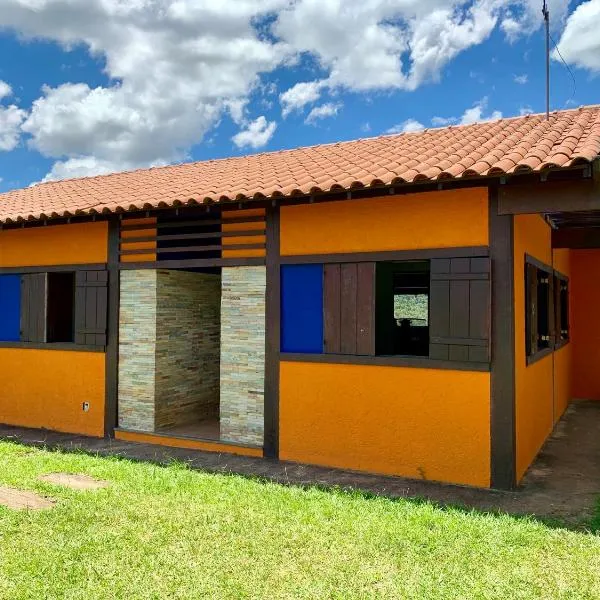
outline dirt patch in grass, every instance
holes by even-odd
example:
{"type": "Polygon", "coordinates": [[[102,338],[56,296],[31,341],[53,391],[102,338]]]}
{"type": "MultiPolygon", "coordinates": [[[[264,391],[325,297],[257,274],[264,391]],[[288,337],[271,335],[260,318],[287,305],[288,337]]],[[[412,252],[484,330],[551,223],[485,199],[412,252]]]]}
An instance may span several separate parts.
{"type": "Polygon", "coordinates": [[[11,509],[20,510],[28,509],[31,510],[40,510],[53,508],[56,501],[41,496],[35,492],[0,486],[0,505],[4,506],[11,509]]]}
{"type": "Polygon", "coordinates": [[[78,490],[92,490],[105,488],[109,486],[109,482],[102,480],[98,480],[90,476],[83,474],[56,473],[39,476],[40,481],[52,484],[66,487],[78,490]]]}

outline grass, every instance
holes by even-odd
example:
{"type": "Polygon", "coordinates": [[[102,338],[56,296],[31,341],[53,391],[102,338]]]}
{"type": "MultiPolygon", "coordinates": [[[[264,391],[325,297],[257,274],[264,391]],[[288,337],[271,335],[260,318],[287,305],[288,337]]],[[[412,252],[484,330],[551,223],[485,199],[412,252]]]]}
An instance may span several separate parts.
{"type": "Polygon", "coordinates": [[[213,475],[192,471],[177,463],[167,467],[116,459],[43,451],[0,441],[0,484],[33,490],[58,500],[55,509],[35,512],[15,511],[0,507],[0,597],[9,599],[226,598],[578,598],[600,598],[600,536],[551,527],[531,519],[439,508],[426,502],[390,500],[345,492],[282,486],[235,476],[213,475]],[[91,475],[112,482],[110,488],[92,491],[74,491],[38,481],[39,474],[64,471],[91,475]]]}

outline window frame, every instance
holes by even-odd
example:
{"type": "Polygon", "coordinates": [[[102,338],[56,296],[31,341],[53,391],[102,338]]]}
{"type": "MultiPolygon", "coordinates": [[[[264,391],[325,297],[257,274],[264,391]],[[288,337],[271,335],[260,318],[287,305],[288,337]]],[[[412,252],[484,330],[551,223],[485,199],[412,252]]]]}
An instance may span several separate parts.
{"type": "Polygon", "coordinates": [[[553,278],[554,291],[555,325],[555,340],[554,349],[557,350],[568,344],[571,340],[570,303],[570,286],[569,277],[554,269],[553,278]],[[562,294],[563,285],[565,286],[566,296],[566,335],[564,338],[562,332],[563,331],[562,310],[563,301],[562,294]]]}
{"type": "MultiPolygon", "coordinates": [[[[430,248],[410,250],[393,250],[351,253],[314,254],[278,256],[278,268],[285,265],[298,264],[365,263],[419,261],[438,259],[452,259],[460,261],[464,259],[484,259],[489,265],[490,255],[490,246],[467,246],[448,248],[430,248]]],[[[489,372],[491,368],[491,357],[484,361],[456,359],[452,357],[442,358],[432,358],[428,356],[360,354],[309,353],[281,352],[281,341],[278,339],[279,357],[281,361],[388,366],[402,366],[406,367],[489,372]]],[[[487,312],[489,323],[492,317],[491,304],[491,274],[488,269],[486,274],[476,275],[474,279],[487,279],[490,285],[487,312]]],[[[491,333],[489,329],[486,342],[489,353],[492,345],[491,333]]],[[[459,279],[470,279],[459,274],[448,277],[459,279]]],[[[431,302],[429,306],[429,325],[431,328],[431,302]]],[[[437,341],[447,343],[446,338],[437,341]]]]}
{"type": "MultiPolygon", "coordinates": [[[[0,275],[20,275],[58,273],[73,273],[76,278],[77,271],[106,271],[108,267],[106,263],[95,263],[91,264],[79,264],[57,265],[12,267],[0,267],[0,275]]],[[[106,346],[83,344],[79,344],[75,342],[35,342],[18,340],[20,341],[0,341],[0,348],[29,349],[66,350],[74,351],[97,352],[103,353],[106,352],[106,346]]],[[[75,320],[75,303],[73,310],[75,320]]]]}
{"type": "MultiPolygon", "coordinates": [[[[567,317],[568,331],[568,338],[562,339],[556,320],[560,318],[560,301],[557,301],[556,288],[557,282],[568,282],[568,277],[557,271],[551,266],[544,263],[528,254],[525,254],[524,263],[524,302],[525,324],[525,351],[526,365],[528,366],[540,360],[569,343],[570,339],[570,324],[567,317]],[[531,266],[548,277],[548,334],[549,338],[548,345],[540,348],[537,344],[534,349],[530,348],[532,335],[531,326],[531,315],[532,311],[529,272],[531,266]]],[[[569,297],[570,291],[567,286],[567,306],[569,306],[569,297]]]]}

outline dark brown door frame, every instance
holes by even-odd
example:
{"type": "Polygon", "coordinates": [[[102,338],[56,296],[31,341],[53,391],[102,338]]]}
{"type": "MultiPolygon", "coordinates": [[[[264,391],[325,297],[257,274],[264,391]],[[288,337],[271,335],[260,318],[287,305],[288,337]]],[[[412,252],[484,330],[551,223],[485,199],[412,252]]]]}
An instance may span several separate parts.
{"type": "Polygon", "coordinates": [[[108,259],[107,263],[108,275],[108,308],[107,331],[107,342],[105,360],[105,414],[104,429],[106,437],[113,437],[118,418],[118,360],[119,326],[120,279],[119,274],[119,219],[116,214],[108,223],[108,259]]]}
{"type": "Polygon", "coordinates": [[[490,432],[491,438],[491,487],[498,489],[509,490],[516,486],[516,444],[515,421],[515,365],[514,274],[513,215],[499,215],[498,187],[489,187],[489,235],[490,255],[492,262],[492,283],[491,394],[490,432]]]}
{"type": "Polygon", "coordinates": [[[279,405],[280,331],[280,212],[278,205],[267,208],[266,217],[266,262],[265,351],[264,406],[264,457],[279,458],[279,405]]]}

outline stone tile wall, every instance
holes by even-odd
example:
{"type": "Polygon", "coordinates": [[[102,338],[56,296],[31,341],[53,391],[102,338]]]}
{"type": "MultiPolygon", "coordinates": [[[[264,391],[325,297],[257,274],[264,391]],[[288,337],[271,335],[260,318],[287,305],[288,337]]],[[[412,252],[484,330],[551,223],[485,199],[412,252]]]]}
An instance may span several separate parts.
{"type": "Polygon", "coordinates": [[[158,429],[219,416],[220,275],[149,269],[121,271],[119,350],[119,376],[118,399],[119,427],[152,432],[158,429]]]}
{"type": "Polygon", "coordinates": [[[220,414],[221,430],[221,439],[225,441],[262,445],[264,436],[264,372],[265,350],[265,304],[266,270],[265,266],[251,266],[249,267],[227,267],[222,269],[221,320],[220,414]]]}
{"type": "Polygon", "coordinates": [[[221,275],[171,270],[159,270],[157,278],[156,347],[156,379],[155,386],[156,400],[155,425],[157,429],[184,424],[209,418],[217,418],[219,413],[220,307],[221,285],[221,275]]]}
{"type": "Polygon", "coordinates": [[[149,270],[125,270],[120,273],[119,356],[118,373],[118,419],[119,427],[143,431],[154,431],[155,421],[155,372],[156,368],[155,355],[157,291],[157,271],[149,270]]]}

